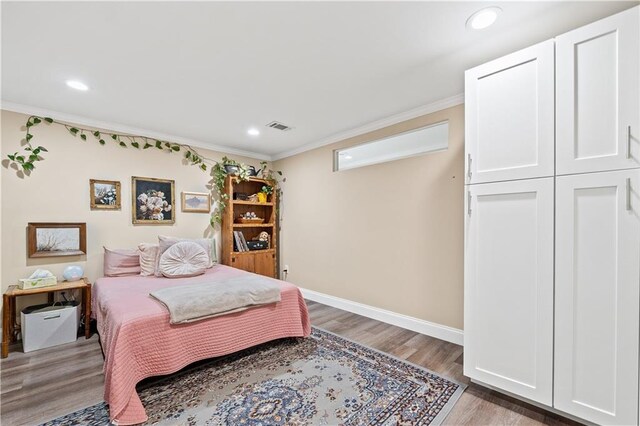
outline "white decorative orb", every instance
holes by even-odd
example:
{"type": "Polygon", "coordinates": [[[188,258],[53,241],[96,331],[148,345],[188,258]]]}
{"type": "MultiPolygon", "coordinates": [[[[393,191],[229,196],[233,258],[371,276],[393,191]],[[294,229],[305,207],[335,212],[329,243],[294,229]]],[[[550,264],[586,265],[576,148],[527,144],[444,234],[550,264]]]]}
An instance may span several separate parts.
{"type": "Polygon", "coordinates": [[[63,272],[63,276],[66,281],[74,281],[78,280],[83,277],[83,269],[81,266],[77,265],[71,265],[67,267],[66,267],[63,272]]]}

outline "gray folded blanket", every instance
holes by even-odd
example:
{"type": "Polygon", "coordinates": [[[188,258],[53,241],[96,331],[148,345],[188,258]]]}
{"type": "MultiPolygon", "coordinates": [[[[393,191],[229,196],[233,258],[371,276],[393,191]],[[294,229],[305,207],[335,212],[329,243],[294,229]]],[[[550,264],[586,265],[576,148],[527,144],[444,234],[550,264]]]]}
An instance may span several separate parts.
{"type": "Polygon", "coordinates": [[[170,314],[170,323],[175,324],[191,322],[247,309],[253,306],[279,302],[281,298],[279,285],[272,280],[256,275],[240,276],[219,281],[165,288],[151,292],[150,295],[158,300],[166,306],[170,314]]]}

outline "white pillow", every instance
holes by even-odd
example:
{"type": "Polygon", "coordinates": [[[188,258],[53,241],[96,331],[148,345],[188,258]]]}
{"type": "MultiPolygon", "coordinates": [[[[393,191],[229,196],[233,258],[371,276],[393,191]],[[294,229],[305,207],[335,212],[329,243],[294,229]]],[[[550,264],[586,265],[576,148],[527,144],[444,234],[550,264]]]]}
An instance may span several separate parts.
{"type": "Polygon", "coordinates": [[[164,236],[158,236],[158,242],[159,240],[155,271],[155,275],[160,277],[162,274],[160,270],[159,262],[161,257],[167,249],[168,249],[173,245],[179,242],[192,242],[197,244],[202,247],[209,258],[207,269],[213,266],[213,262],[211,261],[210,254],[212,250],[212,240],[204,238],[202,239],[187,239],[174,237],[164,236]]]}
{"type": "Polygon", "coordinates": [[[157,258],[159,248],[158,244],[142,243],[138,247],[140,254],[140,266],[141,270],[140,275],[143,276],[150,276],[155,275],[157,258]]]}
{"type": "Polygon", "coordinates": [[[210,260],[206,251],[198,244],[193,242],[186,241],[176,243],[171,246],[161,255],[159,263],[159,271],[166,277],[172,278],[185,277],[189,277],[203,274],[208,267],[210,260]]]}

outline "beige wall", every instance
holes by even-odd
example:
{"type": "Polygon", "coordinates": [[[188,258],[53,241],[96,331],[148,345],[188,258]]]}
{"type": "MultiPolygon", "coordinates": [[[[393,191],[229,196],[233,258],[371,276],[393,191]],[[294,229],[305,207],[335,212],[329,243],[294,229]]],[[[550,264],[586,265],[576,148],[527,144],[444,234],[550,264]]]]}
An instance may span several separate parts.
{"type": "Polygon", "coordinates": [[[287,264],[290,269],[288,280],[304,288],[377,307],[459,329],[463,328],[463,169],[464,109],[460,105],[275,162],[273,167],[283,171],[288,181],[283,185],[281,247],[281,265],[287,264]],[[362,143],[441,121],[449,119],[449,147],[446,151],[340,172],[332,172],[333,150],[362,143]]]}
{"type": "MultiPolygon", "coordinates": [[[[187,237],[210,236],[209,215],[198,213],[183,213],[178,204],[175,226],[156,226],[132,225],[131,212],[131,176],[138,176],[174,179],[177,205],[182,191],[206,192],[210,175],[183,163],[181,154],[171,154],[151,149],[145,151],[119,147],[113,143],[101,146],[91,138],[85,142],[73,137],[62,126],[41,124],[34,129],[34,143],[44,145],[50,150],[45,155],[45,160],[36,164],[36,169],[29,177],[21,178],[3,162],[1,170],[1,266],[2,292],[9,285],[16,284],[18,279],[28,276],[37,268],[49,269],[60,278],[64,267],[70,264],[81,264],[85,269],[85,274],[91,281],[102,276],[103,246],[115,248],[134,248],[141,242],[155,242],[159,234],[187,237]],[[80,257],[64,257],[37,259],[27,259],[26,228],[28,222],[87,222],[87,255],[80,257]],[[122,186],[122,209],[118,211],[91,211],[89,205],[89,182],[91,178],[96,179],[119,180],[122,186]]],[[[2,129],[0,147],[3,160],[7,154],[15,152],[24,136],[23,126],[27,119],[26,115],[2,111],[2,129]]],[[[214,159],[222,158],[222,153],[198,149],[203,154],[214,159]]],[[[258,166],[259,160],[230,156],[242,162],[258,166]]]]}

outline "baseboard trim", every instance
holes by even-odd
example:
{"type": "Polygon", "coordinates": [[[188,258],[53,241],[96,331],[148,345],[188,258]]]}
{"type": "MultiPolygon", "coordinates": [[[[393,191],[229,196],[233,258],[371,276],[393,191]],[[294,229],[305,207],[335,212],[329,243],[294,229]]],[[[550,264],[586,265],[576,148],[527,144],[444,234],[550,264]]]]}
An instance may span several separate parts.
{"type": "Polygon", "coordinates": [[[463,330],[457,329],[413,317],[345,299],[306,289],[301,288],[302,294],[306,299],[360,315],[386,323],[456,344],[463,345],[463,330]]]}

